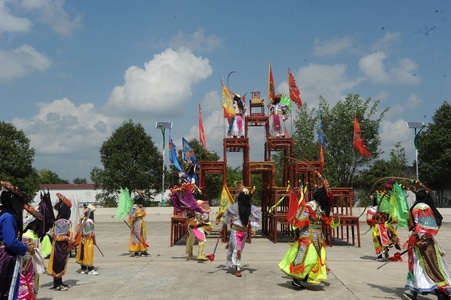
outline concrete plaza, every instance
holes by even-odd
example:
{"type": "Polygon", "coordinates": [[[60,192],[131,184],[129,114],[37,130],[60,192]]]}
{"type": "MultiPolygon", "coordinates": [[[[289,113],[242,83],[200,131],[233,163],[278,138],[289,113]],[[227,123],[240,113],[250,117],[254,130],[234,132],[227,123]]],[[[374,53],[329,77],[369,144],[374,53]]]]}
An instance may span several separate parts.
{"type": "MultiPolygon", "coordinates": [[[[314,299],[401,299],[407,271],[407,257],[401,262],[391,262],[378,269],[384,263],[376,261],[370,233],[362,215],[360,224],[361,242],[360,248],[341,240],[334,240],[333,246],[328,248],[328,265],[331,270],[327,283],[299,291],[292,289],[291,279],[279,270],[277,265],[289,247],[289,239],[282,239],[276,244],[259,234],[246,246],[242,256],[242,278],[235,277],[231,271],[225,268],[226,245],[220,241],[213,261],[199,262],[195,260],[187,261],[183,239],[170,248],[170,230],[171,208],[146,208],[148,215],[146,219],[150,257],[130,257],[128,251],[129,229],[124,222],[114,218],[114,209],[98,208],[95,214],[97,242],[104,256],[95,250],[95,265],[99,276],[79,274],[79,267],[74,258],[69,258],[67,274],[63,278],[64,282],[71,285],[69,291],[56,291],[52,289],[52,278],[47,275],[40,275],[41,287],[37,299],[107,299],[111,300],[124,299],[294,299],[298,297],[314,299]]],[[[436,239],[446,251],[451,252],[451,209],[439,209],[444,216],[444,223],[436,239]]],[[[208,239],[206,254],[212,254],[217,238],[212,236],[208,239]]],[[[399,235],[403,244],[408,233],[406,228],[399,228],[399,235]]],[[[434,295],[419,295],[417,299],[436,299],[434,295]]],[[[363,209],[355,209],[354,214],[358,216],[363,209]]],[[[216,216],[212,212],[212,220],[216,216]]]]}

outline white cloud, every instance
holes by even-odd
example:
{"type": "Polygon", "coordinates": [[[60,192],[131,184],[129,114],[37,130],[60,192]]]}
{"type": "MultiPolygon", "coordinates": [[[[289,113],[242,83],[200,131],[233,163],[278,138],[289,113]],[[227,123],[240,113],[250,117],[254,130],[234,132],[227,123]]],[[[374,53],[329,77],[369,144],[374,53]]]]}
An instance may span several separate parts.
{"type": "Polygon", "coordinates": [[[372,51],[376,52],[381,51],[387,51],[391,48],[393,44],[397,44],[400,40],[400,34],[396,32],[386,32],[383,37],[371,46],[372,51]]]}
{"type": "Polygon", "coordinates": [[[12,122],[16,127],[22,129],[30,139],[32,146],[41,154],[70,154],[77,156],[78,152],[82,153],[87,149],[100,148],[100,143],[106,139],[113,132],[112,125],[119,123],[106,116],[96,112],[92,103],[87,103],[77,106],[67,98],[63,98],[49,103],[43,103],[39,104],[39,111],[34,117],[27,119],[22,119],[16,118],[12,122]]]}
{"type": "Polygon", "coordinates": [[[393,83],[410,84],[418,84],[422,78],[415,73],[417,67],[416,63],[409,59],[405,58],[396,63],[392,63],[392,68],[387,68],[386,61],[388,61],[388,55],[382,51],[369,54],[361,58],[359,62],[360,70],[372,81],[378,83],[388,83],[395,84],[393,83]]]}
{"type": "Polygon", "coordinates": [[[190,35],[183,33],[182,31],[178,32],[176,36],[169,41],[169,47],[176,49],[181,47],[188,49],[192,52],[204,53],[209,52],[222,45],[223,40],[218,37],[214,35],[210,35],[206,36],[204,29],[199,29],[190,35]]]}
{"type": "Polygon", "coordinates": [[[406,155],[410,158],[408,164],[410,165],[414,159],[415,148],[413,143],[414,137],[414,133],[412,129],[408,128],[406,124],[406,120],[398,119],[391,121],[385,119],[380,122],[380,135],[382,143],[381,146],[381,150],[385,152],[382,156],[383,159],[389,159],[389,153],[394,147],[396,143],[400,142],[401,146],[405,149],[406,155]]]}
{"type": "Polygon", "coordinates": [[[23,130],[26,135],[30,140],[31,145],[36,151],[36,162],[34,165],[37,169],[41,169],[45,168],[57,172],[61,178],[71,180],[75,177],[74,175],[88,178],[90,170],[96,166],[101,166],[99,160],[100,156],[99,152],[101,145],[112,133],[119,125],[123,121],[96,112],[94,105],[91,103],[85,103],[78,106],[66,98],[47,103],[40,103],[38,112],[35,116],[25,119],[16,118],[11,121],[16,128],[23,130]]]}
{"type": "Polygon", "coordinates": [[[0,81],[23,77],[31,73],[36,70],[40,71],[44,71],[51,65],[51,61],[46,55],[42,54],[37,51],[32,47],[28,45],[23,45],[18,48],[12,51],[0,50],[0,81]]]}
{"type": "Polygon", "coordinates": [[[317,38],[315,38],[313,47],[313,51],[315,55],[322,56],[329,56],[338,54],[343,52],[352,48],[353,38],[346,36],[341,38],[333,38],[327,41],[322,41],[317,38]]]}
{"type": "Polygon", "coordinates": [[[359,66],[362,72],[371,80],[379,83],[384,82],[389,82],[390,78],[388,74],[385,69],[384,61],[386,58],[386,54],[383,52],[376,52],[365,56],[361,58],[359,62],[359,66]]]}
{"type": "Polygon", "coordinates": [[[9,10],[6,6],[7,2],[13,2],[6,0],[0,0],[0,32],[26,32],[30,30],[32,23],[29,19],[16,16],[12,15],[9,10]]]}
{"type": "Polygon", "coordinates": [[[397,82],[404,84],[417,84],[421,82],[421,77],[416,74],[417,65],[414,61],[410,60],[412,59],[404,58],[395,67],[391,68],[390,72],[392,75],[392,79],[396,79],[397,82]]]}
{"type": "Polygon", "coordinates": [[[417,95],[416,94],[412,94],[402,103],[401,103],[393,105],[387,105],[390,106],[390,110],[387,113],[387,117],[393,117],[404,114],[409,111],[413,111],[423,103],[422,99],[417,95]]]}
{"type": "Polygon", "coordinates": [[[157,55],[150,61],[144,64],[144,69],[135,66],[129,67],[126,71],[124,77],[124,85],[120,86],[116,86],[113,90],[105,107],[108,114],[122,115],[127,117],[131,115],[145,116],[156,116],[160,117],[171,116],[179,116],[184,114],[183,109],[190,99],[192,94],[193,85],[205,79],[212,74],[212,69],[208,60],[194,55],[186,49],[181,49],[176,51],[172,49],[168,49],[157,55]]]}
{"type": "Polygon", "coordinates": [[[49,26],[52,30],[61,35],[65,37],[70,37],[74,31],[79,29],[82,25],[82,16],[78,15],[71,19],[71,18],[64,8],[65,0],[24,0],[20,3],[25,10],[36,13],[39,21],[49,26]]]}

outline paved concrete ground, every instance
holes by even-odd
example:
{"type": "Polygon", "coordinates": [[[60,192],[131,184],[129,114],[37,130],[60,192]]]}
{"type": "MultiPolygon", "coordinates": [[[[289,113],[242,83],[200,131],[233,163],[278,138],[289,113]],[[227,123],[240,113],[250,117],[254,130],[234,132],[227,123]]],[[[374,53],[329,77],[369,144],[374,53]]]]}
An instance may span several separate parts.
{"type": "MultiPolygon", "coordinates": [[[[284,255],[289,246],[287,238],[275,244],[260,235],[253,239],[251,244],[247,244],[242,257],[244,275],[240,278],[235,277],[231,271],[225,268],[225,253],[224,244],[220,242],[213,262],[186,261],[184,239],[170,248],[170,214],[150,213],[147,218],[148,240],[150,244],[149,257],[129,258],[128,247],[129,228],[124,223],[115,219],[109,214],[103,214],[99,208],[96,217],[97,242],[105,256],[103,258],[97,249],[95,255],[96,276],[81,274],[74,258],[69,258],[68,271],[64,278],[64,282],[72,285],[68,291],[52,291],[52,278],[47,275],[41,275],[41,286],[38,299],[176,299],[294,299],[298,297],[316,299],[401,299],[407,271],[406,256],[403,262],[389,263],[377,270],[383,263],[376,261],[370,233],[365,223],[361,222],[361,249],[340,240],[335,240],[332,247],[328,247],[328,265],[331,270],[327,283],[319,286],[310,286],[307,290],[297,291],[291,287],[291,279],[279,270],[277,265],[284,255]]],[[[445,250],[451,253],[451,223],[444,223],[437,239],[445,250]]],[[[210,237],[207,243],[206,254],[212,254],[217,238],[210,237]]],[[[407,239],[407,228],[400,228],[399,233],[402,243],[407,239]]],[[[433,295],[421,296],[417,299],[436,299],[433,295]]]]}

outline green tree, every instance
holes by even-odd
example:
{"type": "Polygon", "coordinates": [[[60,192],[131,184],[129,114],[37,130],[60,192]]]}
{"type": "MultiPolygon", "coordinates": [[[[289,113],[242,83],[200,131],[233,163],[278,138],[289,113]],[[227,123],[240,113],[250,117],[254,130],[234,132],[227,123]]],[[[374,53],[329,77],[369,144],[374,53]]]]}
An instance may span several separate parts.
{"type": "Polygon", "coordinates": [[[22,130],[17,130],[14,125],[4,122],[0,122],[0,180],[7,181],[20,188],[27,202],[31,201],[39,190],[39,177],[36,170],[32,165],[34,161],[35,150],[30,147],[30,141],[26,136],[22,130]]]}
{"type": "Polygon", "coordinates": [[[67,184],[70,182],[67,180],[61,179],[58,175],[58,174],[48,169],[42,169],[40,170],[39,171],[39,179],[41,184],[67,184]]]}
{"type": "Polygon", "coordinates": [[[373,164],[367,169],[360,171],[357,175],[354,183],[354,187],[358,187],[360,190],[358,197],[362,206],[372,205],[369,198],[367,197],[371,191],[373,185],[378,179],[386,177],[408,177],[408,162],[405,150],[398,141],[393,149],[390,150],[390,160],[385,160],[381,159],[375,160],[373,164]]]}
{"type": "Polygon", "coordinates": [[[86,184],[88,183],[86,178],[82,178],[76,177],[78,178],[74,178],[73,181],[74,184],[86,184]]]}
{"type": "Polygon", "coordinates": [[[322,115],[322,124],[324,133],[324,137],[327,144],[325,159],[326,164],[324,173],[331,183],[336,186],[348,187],[352,187],[356,174],[362,169],[368,166],[373,161],[379,157],[380,153],[379,147],[381,142],[379,134],[379,127],[380,123],[388,109],[387,107],[381,111],[377,108],[381,100],[374,101],[370,98],[362,100],[358,94],[348,94],[344,100],[340,100],[334,107],[330,108],[324,98],[320,97],[320,108],[322,115]],[[354,129],[354,115],[358,119],[361,127],[362,135],[365,144],[372,156],[368,158],[363,156],[353,147],[354,129]]]}
{"type": "MultiPolygon", "coordinates": [[[[103,169],[96,167],[91,172],[91,179],[96,186],[103,186],[104,191],[101,195],[102,199],[114,199],[120,188],[127,188],[131,192],[137,189],[141,190],[150,198],[154,198],[154,191],[161,191],[162,156],[153,142],[152,137],[147,134],[141,124],[135,124],[131,120],[123,123],[102,145],[100,151],[100,158],[103,165],[103,169]]],[[[110,200],[107,205],[114,206],[116,203],[110,200]]]]}
{"type": "Polygon", "coordinates": [[[317,137],[318,111],[313,108],[310,108],[306,102],[302,107],[297,113],[294,120],[293,119],[295,129],[292,136],[295,141],[295,145],[294,150],[295,155],[298,159],[303,160],[314,161],[319,159],[319,151],[318,153],[319,146],[317,137]]]}
{"type": "Polygon", "coordinates": [[[417,145],[419,162],[419,179],[424,182],[430,187],[439,191],[439,201],[441,201],[443,194],[443,190],[450,187],[451,177],[450,167],[451,165],[451,131],[448,129],[451,128],[451,107],[448,102],[444,102],[436,111],[432,119],[433,120],[416,138],[415,144],[417,145]]]}

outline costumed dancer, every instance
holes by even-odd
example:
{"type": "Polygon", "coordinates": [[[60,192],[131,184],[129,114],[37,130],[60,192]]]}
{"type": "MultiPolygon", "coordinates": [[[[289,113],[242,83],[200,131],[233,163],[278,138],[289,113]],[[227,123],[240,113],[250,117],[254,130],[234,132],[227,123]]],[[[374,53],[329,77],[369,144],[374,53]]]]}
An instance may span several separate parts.
{"type": "Polygon", "coordinates": [[[233,104],[235,115],[230,122],[228,133],[229,136],[238,137],[243,137],[245,136],[244,127],[244,118],[246,111],[246,107],[242,100],[240,95],[239,94],[235,94],[233,100],[233,104]]]}
{"type": "MultiPolygon", "coordinates": [[[[389,249],[394,246],[399,250],[401,250],[400,246],[400,242],[397,231],[398,223],[391,215],[392,207],[389,195],[392,194],[387,190],[381,191],[376,191],[376,196],[372,195],[373,201],[373,206],[369,208],[368,207],[366,221],[370,228],[372,235],[373,245],[377,256],[376,261],[383,261],[389,257],[389,249]]],[[[387,187],[392,188],[389,184],[387,187]]]]}
{"type": "Polygon", "coordinates": [[[408,264],[408,270],[407,281],[405,286],[406,290],[403,296],[406,299],[416,299],[417,294],[435,293],[439,300],[449,299],[449,293],[451,290],[451,281],[449,268],[443,257],[445,253],[435,239],[442,222],[442,216],[437,209],[432,198],[424,188],[419,188],[416,192],[416,201],[410,211],[410,235],[407,242],[408,264]]]}
{"type": "Polygon", "coordinates": [[[93,205],[84,203],[83,217],[80,219],[79,226],[79,231],[81,235],[81,241],[78,247],[76,254],[76,263],[80,264],[80,274],[99,275],[94,268],[93,261],[94,263],[94,248],[96,244],[95,228],[94,223],[94,213],[96,209],[93,205]]]}
{"type": "Polygon", "coordinates": [[[0,181],[1,190],[0,193],[1,204],[2,204],[0,215],[0,299],[17,299],[19,290],[21,266],[21,258],[28,253],[34,254],[35,244],[31,243],[25,243],[21,241],[23,230],[23,212],[25,200],[19,189],[8,182],[0,181]]]}
{"type": "Polygon", "coordinates": [[[57,193],[58,201],[55,205],[54,208],[57,212],[56,220],[53,227],[49,232],[52,239],[52,250],[48,264],[48,274],[53,277],[53,289],[60,291],[67,291],[70,286],[63,282],[63,276],[66,274],[68,257],[70,250],[70,245],[73,235],[72,228],[72,224],[70,220],[72,203],[70,200],[60,193],[57,193]]]}
{"type": "Polygon", "coordinates": [[[40,287],[39,280],[40,274],[46,274],[45,263],[40,251],[40,239],[39,234],[42,221],[36,218],[32,215],[30,215],[25,218],[24,223],[25,229],[21,240],[25,243],[35,243],[35,249],[34,254],[28,253],[22,258],[22,265],[20,277],[20,286],[18,299],[29,300],[36,299],[40,287]]]}
{"type": "Polygon", "coordinates": [[[329,215],[330,211],[329,200],[325,187],[323,186],[315,189],[312,200],[308,202],[301,202],[297,211],[294,221],[293,226],[296,230],[297,238],[278,265],[281,270],[292,278],[292,286],[299,290],[307,288],[301,283],[318,284],[327,281],[328,267],[327,269],[326,244],[322,230],[323,223],[328,224],[332,221],[329,215]]]}
{"type": "Polygon", "coordinates": [[[235,202],[228,206],[223,216],[223,225],[220,233],[221,235],[229,223],[231,226],[230,237],[227,246],[226,267],[235,269],[235,276],[240,277],[242,276],[241,271],[241,257],[245,246],[248,233],[248,226],[251,225],[252,235],[255,235],[256,231],[259,227],[259,222],[261,218],[261,212],[257,207],[251,204],[252,193],[245,187],[241,186],[235,202]]]}
{"type": "Polygon", "coordinates": [[[269,105],[269,115],[272,120],[271,132],[272,136],[279,137],[285,137],[286,128],[285,127],[285,122],[288,118],[288,108],[285,104],[281,103],[281,99],[282,95],[277,93],[274,98],[269,105]]]}
{"type": "Polygon", "coordinates": [[[135,190],[137,193],[133,200],[134,203],[129,213],[129,217],[128,224],[130,225],[130,229],[129,252],[131,253],[130,257],[149,256],[147,244],[146,225],[144,219],[147,214],[143,207],[144,203],[144,196],[141,191],[135,190]]]}
{"type": "Polygon", "coordinates": [[[206,237],[208,233],[212,231],[211,223],[209,217],[210,209],[208,200],[197,200],[197,202],[202,208],[206,212],[191,211],[187,213],[190,218],[188,222],[188,234],[186,242],[186,247],[187,259],[190,260],[193,258],[193,246],[196,240],[198,241],[198,249],[197,260],[205,261],[209,259],[205,255],[205,251],[207,239],[206,237]]]}

